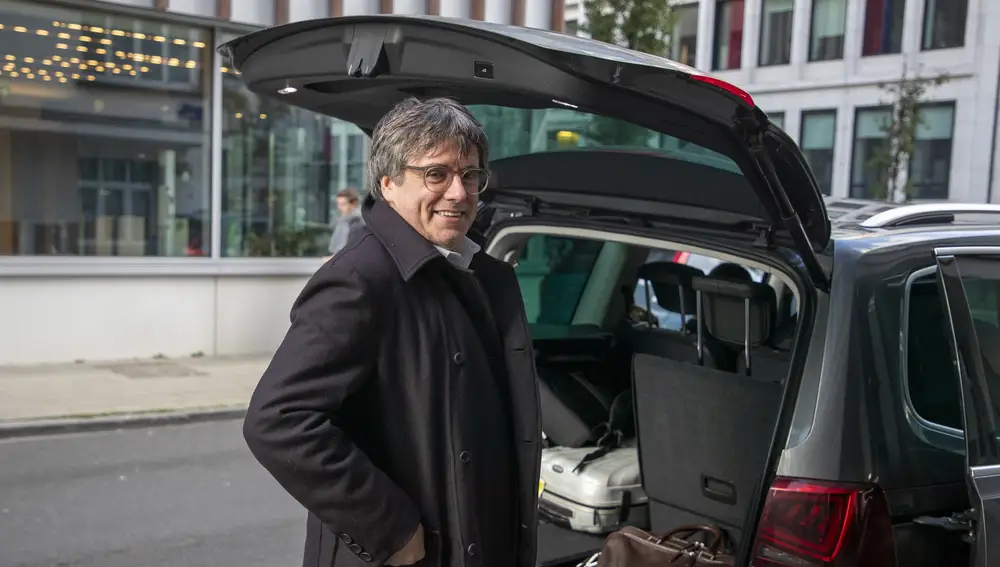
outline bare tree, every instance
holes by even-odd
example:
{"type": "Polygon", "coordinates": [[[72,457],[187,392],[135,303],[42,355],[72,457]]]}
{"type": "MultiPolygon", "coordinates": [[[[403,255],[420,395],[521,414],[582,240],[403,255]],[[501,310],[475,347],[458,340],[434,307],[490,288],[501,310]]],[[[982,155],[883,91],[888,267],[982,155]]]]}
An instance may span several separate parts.
{"type": "Polygon", "coordinates": [[[880,125],[880,130],[886,136],[866,165],[868,170],[875,178],[873,187],[874,197],[897,203],[907,201],[911,195],[912,183],[908,175],[910,161],[915,150],[917,132],[923,121],[919,111],[929,89],[947,82],[950,78],[944,73],[929,77],[921,77],[919,71],[912,77],[908,76],[905,64],[900,79],[889,83],[880,83],[879,87],[889,96],[889,112],[880,125]]]}

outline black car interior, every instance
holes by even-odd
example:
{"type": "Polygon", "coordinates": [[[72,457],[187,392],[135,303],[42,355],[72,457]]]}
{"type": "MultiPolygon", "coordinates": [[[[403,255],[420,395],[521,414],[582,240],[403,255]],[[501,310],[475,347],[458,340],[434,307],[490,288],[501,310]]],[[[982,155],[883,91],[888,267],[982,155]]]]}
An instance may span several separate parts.
{"type": "MultiPolygon", "coordinates": [[[[558,341],[551,327],[534,325],[543,430],[549,444],[581,448],[594,444],[608,422],[614,400],[626,393],[634,399],[631,418],[640,449],[640,464],[644,487],[650,499],[651,530],[656,534],[687,523],[717,523],[727,528],[738,541],[747,510],[762,474],[790,361],[795,318],[786,309],[795,302],[779,297],[765,275],[763,282],[756,282],[744,266],[722,262],[707,274],[697,267],[666,261],[644,263],[651,250],[632,246],[618,282],[622,293],[614,294],[604,325],[571,326],[558,341]],[[680,328],[661,328],[649,312],[653,307],[681,316],[680,328]],[[647,283],[646,296],[635,291],[641,279],[647,283]],[[579,348],[568,346],[578,340],[579,348]]],[[[591,540],[592,547],[599,547],[601,540],[591,540]]]]}

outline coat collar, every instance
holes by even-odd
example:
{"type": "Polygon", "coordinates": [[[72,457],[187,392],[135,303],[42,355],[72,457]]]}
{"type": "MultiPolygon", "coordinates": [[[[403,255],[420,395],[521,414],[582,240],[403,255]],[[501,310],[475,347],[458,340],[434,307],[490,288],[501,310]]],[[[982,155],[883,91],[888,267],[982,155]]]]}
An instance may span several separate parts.
{"type": "MultiPolygon", "coordinates": [[[[392,258],[404,281],[409,281],[417,271],[427,263],[436,258],[445,259],[433,244],[422,236],[385,202],[368,195],[362,206],[362,216],[368,228],[379,240],[392,258]]],[[[476,231],[470,230],[468,237],[479,246],[483,246],[484,238],[476,231]]],[[[473,260],[482,253],[474,254],[473,260]]]]}

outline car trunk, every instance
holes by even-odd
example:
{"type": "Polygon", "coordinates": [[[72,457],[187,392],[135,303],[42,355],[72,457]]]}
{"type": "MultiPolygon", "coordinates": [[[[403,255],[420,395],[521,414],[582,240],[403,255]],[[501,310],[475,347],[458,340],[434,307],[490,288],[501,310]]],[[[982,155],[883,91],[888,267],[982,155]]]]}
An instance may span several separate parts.
{"type": "MultiPolygon", "coordinates": [[[[495,206],[510,208],[530,217],[591,221],[624,217],[641,228],[669,225],[671,232],[702,240],[723,239],[733,246],[768,251],[781,246],[795,251],[787,269],[801,276],[800,328],[809,333],[815,291],[827,289],[829,279],[816,258],[830,240],[830,227],[821,193],[799,149],[742,91],[682,65],[601,43],[539,30],[439,18],[388,16],[366,16],[301,22],[252,33],[220,47],[254,93],[354,123],[369,134],[383,114],[405,97],[449,96],[468,106],[483,124],[493,147],[489,196],[495,206]],[[523,139],[516,125],[539,123],[551,124],[551,140],[523,139]]],[[[753,459],[756,485],[740,488],[740,518],[730,512],[723,523],[753,534],[788,431],[802,361],[790,361],[791,371],[765,393],[733,389],[731,394],[761,401],[760,406],[780,415],[764,440],[767,456],[753,459]]],[[[689,407],[712,396],[702,385],[722,378],[705,372],[653,394],[687,400],[689,407]]],[[[709,476],[701,490],[721,501],[730,497],[730,489],[709,476]]],[[[644,358],[646,376],[666,371],[660,361],[644,358]]],[[[657,460],[684,458],[683,448],[675,444],[671,453],[657,455],[657,460]]],[[[719,514],[694,515],[690,517],[721,520],[719,514]]],[[[748,552],[750,537],[743,537],[742,553],[748,552]]]]}

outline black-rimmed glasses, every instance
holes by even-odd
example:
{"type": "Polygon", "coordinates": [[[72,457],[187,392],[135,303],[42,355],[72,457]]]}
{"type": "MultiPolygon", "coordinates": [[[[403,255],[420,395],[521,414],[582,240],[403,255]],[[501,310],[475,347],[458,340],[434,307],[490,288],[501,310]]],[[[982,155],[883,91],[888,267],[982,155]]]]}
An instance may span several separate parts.
{"type": "Polygon", "coordinates": [[[460,176],[462,184],[466,192],[470,194],[480,194],[486,189],[489,177],[488,170],[481,168],[470,168],[458,169],[438,164],[427,166],[404,166],[409,170],[421,173],[424,185],[428,190],[437,193],[445,193],[451,185],[456,174],[460,176]]]}

